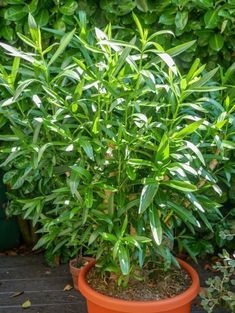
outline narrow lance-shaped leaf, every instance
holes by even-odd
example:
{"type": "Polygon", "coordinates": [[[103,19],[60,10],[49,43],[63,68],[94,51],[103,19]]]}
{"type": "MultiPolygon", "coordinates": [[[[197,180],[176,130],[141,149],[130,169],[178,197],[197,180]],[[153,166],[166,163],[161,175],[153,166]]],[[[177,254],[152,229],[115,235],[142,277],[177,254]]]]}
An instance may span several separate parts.
{"type": "Polygon", "coordinates": [[[128,275],[130,270],[130,262],[128,250],[121,244],[119,246],[118,253],[118,257],[121,270],[123,275],[128,275]]]}
{"type": "Polygon", "coordinates": [[[158,54],[159,56],[167,65],[172,71],[175,75],[179,74],[177,73],[177,69],[176,65],[174,61],[170,55],[166,53],[160,53],[158,54]]]}
{"type": "Polygon", "coordinates": [[[60,44],[58,48],[50,60],[48,64],[48,66],[52,65],[55,61],[63,52],[68,45],[72,39],[73,36],[75,32],[75,29],[70,32],[64,35],[61,40],[60,44]]]}
{"type": "Polygon", "coordinates": [[[170,149],[168,136],[167,136],[165,132],[164,134],[159,145],[156,155],[156,161],[162,161],[169,158],[170,149]]]}
{"type": "Polygon", "coordinates": [[[36,59],[29,54],[27,54],[18,50],[15,48],[11,46],[4,43],[0,42],[0,46],[12,55],[12,56],[21,58],[31,63],[36,63],[36,59]]]}
{"type": "Polygon", "coordinates": [[[214,76],[218,70],[218,67],[214,69],[203,75],[203,77],[199,80],[194,83],[190,86],[190,89],[195,89],[197,87],[201,87],[205,85],[213,76],[214,78],[214,76]]]}
{"type": "Polygon", "coordinates": [[[72,195],[74,196],[76,191],[77,191],[78,186],[80,181],[80,177],[78,172],[74,171],[72,171],[69,181],[69,185],[72,195]]]}
{"type": "Polygon", "coordinates": [[[166,181],[162,182],[162,184],[178,190],[186,192],[192,192],[197,190],[197,187],[188,182],[173,180],[168,180],[170,181],[166,181]]]}
{"type": "Polygon", "coordinates": [[[176,213],[176,215],[180,217],[185,223],[189,222],[194,225],[199,227],[200,225],[196,219],[192,214],[191,211],[185,208],[184,207],[170,201],[167,201],[167,205],[176,213]]]}
{"type": "Polygon", "coordinates": [[[205,165],[205,161],[203,156],[199,149],[198,149],[196,145],[195,146],[192,142],[186,141],[185,140],[186,146],[186,147],[190,149],[196,154],[198,158],[201,162],[204,166],[205,165]]]}
{"type": "Polygon", "coordinates": [[[135,12],[132,12],[132,16],[137,27],[141,38],[142,40],[144,37],[144,32],[140,22],[138,18],[134,13],[135,12]]]}
{"type": "Polygon", "coordinates": [[[172,138],[174,138],[178,139],[183,138],[188,135],[194,133],[200,126],[204,121],[202,118],[201,120],[194,122],[188,125],[179,131],[174,133],[172,136],[172,138]]]}
{"type": "Polygon", "coordinates": [[[139,213],[143,213],[149,206],[152,202],[157,192],[159,185],[157,182],[155,184],[145,185],[142,190],[141,195],[139,209],[139,213]]]}
{"type": "Polygon", "coordinates": [[[160,219],[158,210],[152,206],[151,206],[149,210],[149,215],[150,225],[152,233],[154,240],[155,241],[157,245],[161,245],[162,239],[162,228],[160,219]]]}
{"type": "Polygon", "coordinates": [[[90,159],[94,161],[94,155],[92,146],[90,142],[86,140],[81,140],[80,142],[82,147],[86,154],[89,158],[90,159]]]}
{"type": "Polygon", "coordinates": [[[196,41],[197,40],[193,40],[193,41],[188,42],[177,46],[169,49],[165,52],[168,52],[166,53],[172,56],[176,56],[180,54],[188,49],[192,46],[193,46],[196,41]]]}
{"type": "MultiPolygon", "coordinates": [[[[127,59],[132,49],[131,47],[125,47],[120,56],[115,67],[115,72],[114,70],[113,76],[116,76],[119,72],[123,66],[125,63],[126,65],[127,59]]],[[[130,43],[133,45],[135,44],[136,38],[137,37],[135,37],[131,39],[130,43]]]]}
{"type": "Polygon", "coordinates": [[[121,236],[124,236],[128,223],[128,218],[126,214],[121,230],[121,236]]]}

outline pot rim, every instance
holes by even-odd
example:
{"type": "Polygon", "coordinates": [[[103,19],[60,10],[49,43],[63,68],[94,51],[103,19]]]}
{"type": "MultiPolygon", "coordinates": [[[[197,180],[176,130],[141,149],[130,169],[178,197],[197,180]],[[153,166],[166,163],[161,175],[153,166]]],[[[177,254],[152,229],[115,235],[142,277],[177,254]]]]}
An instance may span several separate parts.
{"type": "Polygon", "coordinates": [[[96,261],[92,261],[82,268],[79,276],[79,289],[82,294],[87,300],[96,304],[104,307],[108,309],[115,309],[115,311],[126,312],[136,312],[136,308],[141,308],[146,313],[156,312],[156,307],[158,310],[158,312],[163,312],[176,309],[190,303],[199,293],[200,287],[199,277],[196,271],[187,263],[181,259],[177,259],[179,263],[188,273],[191,277],[192,283],[190,287],[182,293],[174,297],[160,300],[142,301],[132,301],[119,299],[104,295],[96,291],[89,286],[86,280],[86,275],[90,268],[95,265],[96,261]]]}
{"type": "MultiPolygon", "coordinates": [[[[78,259],[74,258],[69,261],[69,266],[74,269],[77,270],[81,271],[79,270],[84,267],[79,268],[74,265],[75,262],[76,264],[77,260],[78,259]]],[[[89,262],[94,261],[94,258],[85,256],[81,258],[84,259],[88,261],[89,262]]]]}

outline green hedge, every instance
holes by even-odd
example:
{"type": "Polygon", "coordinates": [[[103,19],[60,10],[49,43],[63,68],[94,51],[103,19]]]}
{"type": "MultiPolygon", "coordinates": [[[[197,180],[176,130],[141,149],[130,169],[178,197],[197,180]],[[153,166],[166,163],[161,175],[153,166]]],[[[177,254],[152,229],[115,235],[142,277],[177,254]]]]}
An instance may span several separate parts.
{"type": "Polygon", "coordinates": [[[181,42],[185,42],[193,39],[197,39],[197,45],[182,56],[185,63],[190,63],[196,56],[204,60],[211,68],[215,67],[217,63],[226,67],[230,66],[235,61],[235,36],[234,32],[235,12],[235,0],[216,1],[210,0],[167,0],[163,1],[149,0],[83,0],[77,1],[67,0],[63,1],[57,0],[34,0],[30,1],[16,0],[2,0],[0,3],[0,37],[9,42],[15,42],[17,39],[17,32],[23,33],[27,32],[27,16],[30,11],[34,15],[37,23],[42,27],[50,27],[65,32],[73,28],[77,25],[79,11],[84,10],[89,18],[90,22],[100,27],[110,21],[115,25],[119,25],[125,26],[125,29],[134,28],[131,12],[134,11],[139,17],[143,25],[155,29],[171,29],[175,34],[175,38],[167,37],[166,40],[169,45],[177,45],[181,42]]]}

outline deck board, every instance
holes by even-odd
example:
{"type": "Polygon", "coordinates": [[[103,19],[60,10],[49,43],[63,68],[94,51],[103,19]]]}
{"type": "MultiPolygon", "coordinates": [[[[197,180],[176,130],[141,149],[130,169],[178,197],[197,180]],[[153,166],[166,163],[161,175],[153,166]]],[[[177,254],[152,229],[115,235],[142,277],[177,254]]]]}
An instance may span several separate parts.
{"type": "MultiPolygon", "coordinates": [[[[56,312],[61,313],[87,313],[85,301],[81,294],[73,290],[65,292],[63,290],[66,284],[72,284],[72,282],[67,265],[62,265],[55,268],[50,268],[45,264],[42,256],[38,255],[31,256],[0,256],[0,313],[21,313],[26,311],[20,307],[28,298],[31,302],[31,307],[26,310],[27,313],[52,313],[56,312]],[[17,297],[12,298],[12,293],[22,291],[25,293],[17,297]]],[[[201,286],[204,286],[204,281],[212,274],[199,265],[194,265],[198,271],[201,281],[201,286]]],[[[197,299],[192,307],[191,313],[205,313],[202,308],[198,305],[199,301],[197,299]]],[[[218,310],[214,313],[228,313],[222,310],[218,310]]]]}

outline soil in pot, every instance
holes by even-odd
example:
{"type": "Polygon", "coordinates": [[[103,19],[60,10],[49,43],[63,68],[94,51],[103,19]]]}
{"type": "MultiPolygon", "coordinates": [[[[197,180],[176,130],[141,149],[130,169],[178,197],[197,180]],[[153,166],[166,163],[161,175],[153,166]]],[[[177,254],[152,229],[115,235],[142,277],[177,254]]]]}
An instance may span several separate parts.
{"type": "Polygon", "coordinates": [[[149,301],[156,300],[160,300],[170,298],[180,294],[189,288],[192,282],[190,275],[183,269],[173,268],[169,271],[165,271],[161,269],[150,270],[143,270],[141,273],[142,280],[130,280],[127,287],[123,288],[118,286],[116,280],[111,276],[102,276],[98,269],[96,267],[92,267],[88,273],[86,277],[87,281],[91,288],[100,293],[107,296],[124,300],[149,301]]]}

